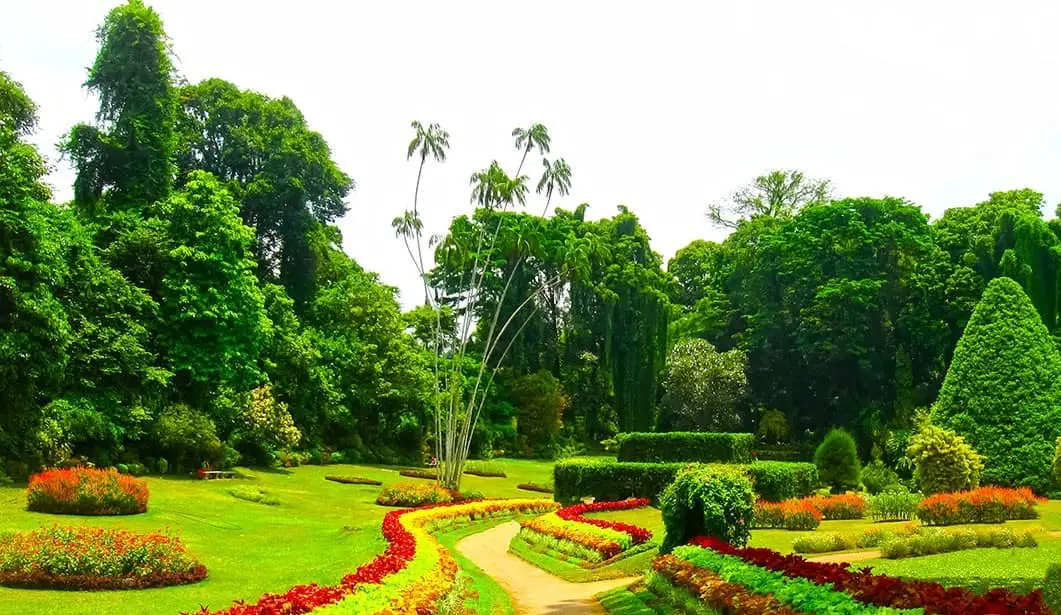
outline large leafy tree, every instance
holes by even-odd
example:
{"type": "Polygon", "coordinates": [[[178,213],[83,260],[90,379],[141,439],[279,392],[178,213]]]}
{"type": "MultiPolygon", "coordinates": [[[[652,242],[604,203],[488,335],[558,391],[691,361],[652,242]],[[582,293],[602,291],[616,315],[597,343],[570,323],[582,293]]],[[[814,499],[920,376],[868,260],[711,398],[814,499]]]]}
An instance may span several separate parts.
{"type": "Polygon", "coordinates": [[[741,423],[740,409],[746,387],[744,368],[746,357],[743,351],[736,349],[720,353],[705,340],[693,339],[676,344],[669,353],[663,383],[664,393],[661,405],[659,428],[668,430],[675,428],[696,431],[721,432],[735,430],[741,423]]]}
{"type": "Polygon", "coordinates": [[[140,0],[131,0],[111,10],[97,33],[99,51],[85,85],[99,97],[98,127],[83,124],[73,127],[64,148],[76,167],[75,195],[78,205],[91,214],[143,208],[167,196],[173,185],[176,142],[177,97],[174,85],[175,74],[167,38],[159,15],[140,0]],[[108,199],[100,210],[100,201],[106,191],[108,199]]]}
{"type": "Polygon", "coordinates": [[[793,216],[809,204],[828,200],[831,195],[831,181],[807,177],[803,172],[795,170],[774,170],[756,178],[749,184],[737,190],[726,201],[710,204],[707,216],[714,225],[735,229],[742,221],[758,216],[764,216],[774,218],[785,218],[793,216]]]}
{"type": "Polygon", "coordinates": [[[256,92],[243,90],[228,82],[218,79],[208,79],[196,84],[183,87],[179,92],[181,112],[176,162],[182,179],[195,170],[206,170],[216,176],[238,201],[243,222],[255,229],[254,251],[260,276],[265,282],[280,281],[299,307],[312,296],[316,262],[309,238],[315,224],[326,224],[345,214],[347,208],[344,199],[355,183],[334,163],[328,144],[320,134],[310,129],[302,113],[288,97],[275,99],[256,92]]]}
{"type": "Polygon", "coordinates": [[[932,409],[933,422],[963,435],[973,448],[985,457],[983,479],[985,483],[1008,485],[1028,485],[1041,492],[1048,487],[1055,438],[1061,433],[1061,357],[1032,303],[1017,282],[1007,277],[999,277],[989,283],[958,344],[938,398],[932,409]]]}

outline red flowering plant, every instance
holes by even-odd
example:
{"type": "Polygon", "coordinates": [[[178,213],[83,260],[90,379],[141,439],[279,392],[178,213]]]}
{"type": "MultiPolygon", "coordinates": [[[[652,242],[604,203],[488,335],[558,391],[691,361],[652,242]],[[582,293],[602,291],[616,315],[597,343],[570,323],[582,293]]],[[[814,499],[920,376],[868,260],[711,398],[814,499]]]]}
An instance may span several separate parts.
{"type": "Polygon", "coordinates": [[[866,512],[867,502],[861,495],[852,493],[825,496],[814,496],[807,499],[813,507],[820,511],[824,520],[846,520],[862,518],[866,512]]]}
{"type": "Polygon", "coordinates": [[[79,590],[134,589],[194,583],[207,577],[207,568],[189,556],[179,538],[166,534],[137,534],[121,530],[86,527],[65,527],[53,526],[25,532],[0,534],[0,586],[79,590]]]}
{"type": "Polygon", "coordinates": [[[777,503],[760,500],[756,502],[753,512],[752,527],[762,529],[811,530],[815,529],[820,525],[823,515],[808,499],[792,499],[777,503]]]}
{"type": "Polygon", "coordinates": [[[1034,519],[1040,517],[1036,505],[1045,500],[1037,496],[1028,487],[1014,488],[988,486],[968,491],[935,494],[922,499],[919,504],[917,515],[924,525],[947,525],[969,523],[1000,523],[1007,520],[1034,519]]]}
{"type": "Polygon", "coordinates": [[[27,506],[29,510],[52,513],[90,515],[118,515],[144,513],[147,509],[149,491],[146,481],[127,475],[120,474],[114,469],[103,470],[79,467],[64,469],[51,469],[31,476],[27,490],[27,506]]]}
{"type": "Polygon", "coordinates": [[[810,562],[798,555],[786,555],[764,548],[738,548],[711,537],[701,536],[690,541],[691,545],[709,549],[725,555],[735,556],[748,563],[789,577],[806,579],[818,584],[831,584],[835,590],[847,593],[860,602],[903,609],[923,608],[927,615],[1048,615],[1049,611],[1043,602],[1040,589],[1024,595],[1004,589],[993,589],[983,594],[977,594],[963,588],[947,588],[937,583],[873,574],[869,569],[851,570],[847,564],[810,562]]]}

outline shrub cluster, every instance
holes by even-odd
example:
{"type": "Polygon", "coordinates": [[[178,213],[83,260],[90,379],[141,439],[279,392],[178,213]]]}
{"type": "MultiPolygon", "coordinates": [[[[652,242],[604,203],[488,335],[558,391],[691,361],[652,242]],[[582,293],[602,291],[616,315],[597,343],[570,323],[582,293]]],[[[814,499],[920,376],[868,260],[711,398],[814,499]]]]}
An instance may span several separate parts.
{"type": "Polygon", "coordinates": [[[869,515],[874,521],[903,521],[908,520],[916,516],[922,497],[920,494],[915,494],[903,489],[889,489],[877,495],[870,496],[868,509],[869,515]]]}
{"type": "Polygon", "coordinates": [[[917,433],[912,436],[906,453],[908,459],[915,466],[914,477],[923,492],[928,495],[936,493],[950,492],[974,489],[979,486],[982,471],[984,467],[982,457],[958,435],[953,431],[929,424],[924,424],[917,433]]]}
{"type": "Polygon", "coordinates": [[[133,589],[193,583],[205,579],[207,568],[189,556],[179,538],[165,534],[135,534],[123,530],[86,527],[68,527],[52,526],[25,532],[0,534],[0,586],[78,590],[133,589]]]}
{"type": "Polygon", "coordinates": [[[755,504],[752,526],[757,529],[783,529],[794,531],[814,530],[820,525],[822,518],[822,512],[814,507],[808,499],[793,499],[777,503],[760,500],[755,504]]]}
{"type": "Polygon", "coordinates": [[[440,504],[463,500],[460,493],[442,487],[435,483],[400,482],[383,488],[376,500],[377,505],[389,506],[414,507],[429,504],[440,504]]]}
{"type": "Polygon", "coordinates": [[[634,432],[617,435],[618,447],[617,459],[621,462],[692,462],[709,463],[713,462],[746,464],[751,462],[755,439],[753,434],[741,433],[674,432],[660,433],[634,432]]]}
{"type": "Polygon", "coordinates": [[[923,498],[919,504],[917,514],[921,522],[927,525],[949,525],[971,523],[999,523],[1009,520],[1034,519],[1040,517],[1036,506],[1043,499],[1034,495],[1030,488],[1025,487],[1014,489],[999,487],[983,487],[978,489],[953,493],[937,494],[923,498]]]}
{"type": "Polygon", "coordinates": [[[817,467],[813,463],[802,462],[759,461],[749,465],[748,471],[753,481],[755,492],[763,499],[770,501],[778,501],[811,495],[819,486],[819,475],[817,467]]]}
{"type": "Polygon", "coordinates": [[[854,439],[844,429],[833,429],[825,437],[823,441],[815,451],[814,462],[818,469],[819,477],[822,483],[830,487],[835,494],[858,487],[861,470],[854,439]]]}
{"type": "Polygon", "coordinates": [[[65,469],[52,469],[31,476],[27,490],[27,506],[29,510],[50,513],[92,515],[118,515],[144,513],[147,509],[149,490],[144,480],[120,474],[115,469],[105,470],[78,467],[65,469]]]}
{"type": "Polygon", "coordinates": [[[324,477],[326,480],[343,484],[381,486],[383,482],[373,479],[354,476],[342,476],[333,475],[324,477]]]}
{"type": "Polygon", "coordinates": [[[1015,532],[1007,528],[1002,528],[983,531],[963,529],[922,528],[912,535],[893,535],[882,539],[878,546],[884,558],[896,559],[978,548],[1011,548],[1018,547],[1025,548],[1039,546],[1032,531],[1015,532]]]}
{"type": "Polygon", "coordinates": [[[897,473],[888,467],[879,458],[868,465],[863,467],[860,480],[865,489],[869,494],[874,495],[879,494],[889,487],[899,484],[899,478],[897,473]]]}
{"type": "Polygon", "coordinates": [[[660,496],[661,509],[666,532],[661,551],[665,553],[699,535],[713,536],[734,544],[746,544],[750,534],[749,530],[754,516],[754,494],[751,482],[744,471],[733,467],[704,465],[706,466],[691,466],[682,470],[660,496]]]}

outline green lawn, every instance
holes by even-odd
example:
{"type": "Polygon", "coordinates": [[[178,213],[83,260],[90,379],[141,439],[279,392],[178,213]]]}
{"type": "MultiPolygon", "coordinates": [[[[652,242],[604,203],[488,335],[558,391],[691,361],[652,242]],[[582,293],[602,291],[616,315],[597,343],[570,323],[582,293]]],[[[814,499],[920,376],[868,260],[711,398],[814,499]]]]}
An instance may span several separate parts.
{"type": "MultiPolygon", "coordinates": [[[[237,599],[252,601],[265,592],[281,592],[295,584],[312,582],[333,583],[386,548],[379,527],[387,508],[373,504],[380,487],[338,484],[324,479],[324,475],[345,474],[378,479],[386,485],[408,479],[399,477],[396,468],[341,465],[324,467],[308,466],[287,470],[243,470],[248,479],[205,481],[171,478],[148,477],[151,497],[147,514],[121,517],[90,517],[54,515],[25,511],[24,486],[0,487],[0,531],[29,529],[52,524],[116,527],[142,532],[169,530],[181,536],[190,551],[208,567],[209,577],[201,584],[135,591],[69,592],[0,588],[0,610],[6,615],[39,615],[46,612],[67,615],[96,615],[100,613],[173,615],[197,610],[200,604],[219,609],[237,599]],[[255,485],[280,499],[280,506],[269,506],[237,499],[226,491],[236,485],[255,485]]],[[[488,497],[529,498],[546,496],[516,489],[518,483],[551,481],[552,462],[499,460],[509,477],[503,479],[465,476],[462,488],[481,491],[488,497]]]]}

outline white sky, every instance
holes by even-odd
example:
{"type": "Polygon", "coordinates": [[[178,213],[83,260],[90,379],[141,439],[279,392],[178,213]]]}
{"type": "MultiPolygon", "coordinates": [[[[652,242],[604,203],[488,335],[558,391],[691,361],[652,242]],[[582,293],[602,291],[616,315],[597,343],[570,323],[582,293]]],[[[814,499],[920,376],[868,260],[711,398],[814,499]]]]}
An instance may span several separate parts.
{"type": "MultiPolygon", "coordinates": [[[[389,220],[410,205],[417,166],[404,158],[412,119],[441,123],[452,135],[449,162],[426,169],[421,201],[428,232],[442,232],[454,214],[470,211],[468,176],[496,158],[511,173],[519,160],[510,138],[511,128],[541,121],[551,130],[554,156],[566,157],[573,170],[573,194],[553,203],[569,209],[589,201],[591,217],[611,216],[620,203],[637,213],[665,259],[693,239],[722,237],[703,217],[707,205],[770,168],[796,168],[834,181],[838,195],[904,196],[937,217],[947,207],[974,204],[990,192],[1030,186],[1046,194],[1048,216],[1061,196],[1061,36],[1061,3],[1053,2],[607,2],[577,1],[483,2],[155,0],[178,57],[178,68],[190,82],[214,76],[275,96],[289,95],[330,143],[337,161],[358,182],[342,227],[346,251],[416,301],[417,279],[389,220]]],[[[91,120],[97,104],[80,86],[95,55],[94,31],[115,0],[0,0],[0,68],[19,80],[40,105],[41,129],[35,139],[57,167],[51,178],[58,199],[70,198],[72,175],[52,146],[73,123],[91,120]]],[[[541,163],[535,158],[527,166],[536,184],[541,163]]]]}

